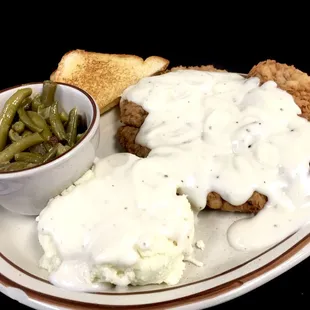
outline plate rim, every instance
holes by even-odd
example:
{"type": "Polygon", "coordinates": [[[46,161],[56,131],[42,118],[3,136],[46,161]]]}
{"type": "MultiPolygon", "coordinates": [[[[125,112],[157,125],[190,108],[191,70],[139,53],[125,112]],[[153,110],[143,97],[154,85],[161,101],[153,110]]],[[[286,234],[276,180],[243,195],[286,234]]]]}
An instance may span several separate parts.
{"type": "MultiPolygon", "coordinates": [[[[74,310],[90,309],[99,310],[110,309],[112,305],[114,309],[120,309],[133,310],[146,308],[149,309],[162,309],[163,305],[167,309],[178,307],[193,307],[199,303],[207,302],[213,299],[217,299],[211,306],[224,302],[241,295],[251,290],[250,285],[251,281],[255,280],[259,280],[266,274],[265,281],[254,281],[253,289],[265,283],[301,262],[310,256],[310,251],[302,257],[298,259],[290,266],[288,263],[303,250],[306,246],[310,245],[310,232],[284,252],[279,255],[259,268],[247,273],[244,275],[224,283],[195,294],[171,300],[164,301],[152,304],[128,305],[97,304],[73,300],[55,296],[33,290],[15,282],[0,273],[0,284],[7,290],[13,288],[26,294],[27,300],[47,306],[56,307],[60,309],[71,309],[70,306],[74,305],[74,310]],[[268,273],[273,271],[275,274],[268,279],[268,273]],[[283,265],[288,268],[285,270],[280,270],[283,265]],[[223,298],[229,294],[228,298],[223,298]],[[276,272],[276,268],[280,269],[276,272]],[[238,296],[231,296],[236,294],[238,296]],[[219,300],[221,296],[222,300],[219,300]]],[[[3,291],[8,297],[13,298],[3,291]]],[[[39,308],[42,309],[53,309],[51,308],[39,308]]],[[[281,243],[285,242],[284,239],[281,243]]]]}
{"type": "MultiPolygon", "coordinates": [[[[212,276],[195,281],[185,284],[178,285],[171,287],[169,287],[146,291],[132,292],[121,293],[99,292],[94,292],[93,295],[119,296],[130,295],[142,295],[159,293],[169,291],[176,290],[209,281],[228,274],[239,269],[256,260],[259,259],[266,254],[275,249],[286,241],[292,237],[297,234],[298,230],[274,245],[253,257],[238,265],[219,273],[212,276]]],[[[23,274],[35,280],[46,284],[51,285],[51,283],[47,280],[31,273],[21,267],[13,262],[8,258],[0,251],[0,259],[1,259],[10,265],[10,266],[19,271],[23,274]]],[[[310,236],[310,231],[309,234],[300,240],[287,250],[293,249],[296,245],[306,237],[310,236]]],[[[280,254],[283,255],[286,251],[280,254]]],[[[230,282],[228,281],[222,284],[230,282]]],[[[253,272],[257,270],[256,268],[253,272]]]]}
{"type": "MultiPolygon", "coordinates": [[[[310,256],[310,250],[300,256],[297,255],[310,245],[310,230],[303,238],[295,243],[285,251],[262,266],[241,276],[192,295],[150,304],[126,305],[97,304],[64,298],[37,291],[24,286],[5,276],[0,271],[0,292],[10,298],[35,309],[54,309],[69,310],[74,305],[75,310],[87,309],[101,310],[114,308],[119,309],[133,310],[140,309],[162,309],[163,305],[167,309],[174,308],[180,309],[184,307],[187,309],[199,309],[194,306],[214,300],[208,307],[217,305],[242,295],[260,286],[290,269],[310,256]],[[10,289],[15,289],[16,295],[9,293],[10,289]],[[26,294],[21,298],[17,297],[22,293],[26,294]]],[[[249,260],[229,270],[206,279],[183,285],[170,289],[169,288],[160,290],[139,292],[132,294],[148,294],[181,288],[193,284],[210,280],[214,278],[236,270],[266,254],[273,249],[278,246],[297,233],[299,230],[282,240],[277,244],[249,260]]],[[[28,272],[12,262],[0,252],[0,259],[4,260],[14,268],[33,278],[37,281],[49,282],[28,272]]],[[[246,78],[246,73],[234,72],[246,78]]],[[[107,295],[121,295],[116,293],[107,295]]]]}

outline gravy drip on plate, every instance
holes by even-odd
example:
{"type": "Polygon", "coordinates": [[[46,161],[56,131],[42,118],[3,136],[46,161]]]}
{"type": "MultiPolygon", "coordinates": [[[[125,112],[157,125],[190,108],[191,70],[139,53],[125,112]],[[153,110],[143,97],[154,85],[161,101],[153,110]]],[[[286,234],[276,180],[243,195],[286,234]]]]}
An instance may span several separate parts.
{"type": "Polygon", "coordinates": [[[234,205],[245,203],[255,191],[268,196],[268,201],[264,209],[255,216],[235,222],[228,230],[228,240],[233,247],[248,250],[270,246],[281,240],[296,230],[310,219],[309,197],[310,123],[297,115],[302,113],[290,94],[278,88],[275,82],[269,81],[260,86],[259,78],[247,79],[237,74],[218,72],[206,72],[190,70],[182,70],[157,76],[142,79],[137,84],[130,87],[124,92],[122,98],[140,105],[149,113],[136,138],[136,142],[152,149],[147,160],[153,161],[167,177],[177,180],[181,185],[178,189],[180,193],[185,194],[192,205],[198,211],[205,208],[207,194],[213,191],[219,193],[225,200],[234,205]]]}

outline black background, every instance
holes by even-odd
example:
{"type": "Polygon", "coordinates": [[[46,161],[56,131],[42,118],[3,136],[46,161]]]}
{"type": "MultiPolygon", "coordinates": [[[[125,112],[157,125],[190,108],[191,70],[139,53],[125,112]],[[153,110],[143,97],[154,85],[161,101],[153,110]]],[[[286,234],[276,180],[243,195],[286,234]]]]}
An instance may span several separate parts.
{"type": "MultiPolygon", "coordinates": [[[[217,10],[196,6],[194,18],[188,18],[191,14],[188,10],[178,14],[174,12],[175,19],[167,26],[172,15],[163,13],[163,9],[153,8],[152,2],[141,9],[143,13],[136,17],[131,16],[124,8],[122,11],[123,15],[115,14],[115,10],[105,7],[100,16],[96,16],[97,5],[82,6],[83,12],[64,12],[63,8],[57,7],[58,11],[52,18],[47,14],[41,14],[29,18],[19,5],[18,13],[9,16],[10,20],[6,21],[4,16],[0,23],[1,28],[0,61],[0,89],[19,84],[47,79],[64,53],[76,48],[109,53],[132,53],[144,57],[155,55],[166,57],[171,61],[171,65],[191,65],[212,64],[230,71],[248,72],[253,65],[268,58],[294,65],[299,69],[310,74],[310,68],[308,40],[309,34],[306,26],[307,18],[302,17],[303,9],[296,5],[298,12],[293,14],[294,4],[282,11],[271,12],[269,5],[260,4],[261,10],[257,17],[253,13],[259,9],[255,6],[247,14],[237,17],[237,8],[232,9],[230,19],[224,14],[231,10],[227,7],[217,10]],[[147,15],[152,11],[157,14],[156,18],[147,15]],[[195,16],[200,10],[203,16],[195,16]],[[86,20],[85,15],[91,18],[86,20]]],[[[259,308],[270,307],[293,306],[297,309],[309,306],[310,296],[310,258],[277,278],[249,293],[234,300],[215,307],[214,309],[230,309],[234,307],[240,309],[247,309],[254,306],[259,308]]],[[[0,302],[6,304],[6,308],[27,309],[17,303],[0,294],[0,302]]]]}

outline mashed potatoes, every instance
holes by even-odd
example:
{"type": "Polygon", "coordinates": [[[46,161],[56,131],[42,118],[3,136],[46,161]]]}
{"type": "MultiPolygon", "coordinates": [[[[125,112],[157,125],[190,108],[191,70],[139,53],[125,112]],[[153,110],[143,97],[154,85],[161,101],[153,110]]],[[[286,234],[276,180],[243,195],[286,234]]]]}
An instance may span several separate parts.
{"type": "Polygon", "coordinates": [[[93,170],[89,171],[73,186],[49,202],[47,206],[38,217],[38,231],[40,243],[45,253],[41,259],[40,266],[50,272],[50,281],[56,285],[77,290],[99,290],[106,283],[123,286],[167,283],[168,284],[177,284],[182,276],[185,265],[184,261],[191,258],[194,232],[194,215],[185,196],[176,194],[179,183],[162,172],[162,166],[155,163],[152,159],[142,160],[131,154],[117,154],[107,158],[97,161],[93,170]]]}

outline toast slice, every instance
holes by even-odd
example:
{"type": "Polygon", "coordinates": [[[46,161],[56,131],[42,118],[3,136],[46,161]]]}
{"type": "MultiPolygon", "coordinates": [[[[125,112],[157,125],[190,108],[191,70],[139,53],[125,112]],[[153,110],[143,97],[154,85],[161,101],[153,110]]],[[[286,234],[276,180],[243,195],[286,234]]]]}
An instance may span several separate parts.
{"type": "Polygon", "coordinates": [[[140,57],[135,55],[117,54],[108,54],[86,51],[77,49],[69,52],[64,55],[60,61],[56,70],[51,74],[50,79],[56,82],[61,82],[73,85],[79,87],[89,93],[94,99],[98,105],[101,114],[106,112],[119,103],[120,96],[125,89],[131,85],[137,83],[141,78],[157,74],[165,70],[169,64],[169,60],[156,56],[150,56],[144,60],[140,57]]]}

